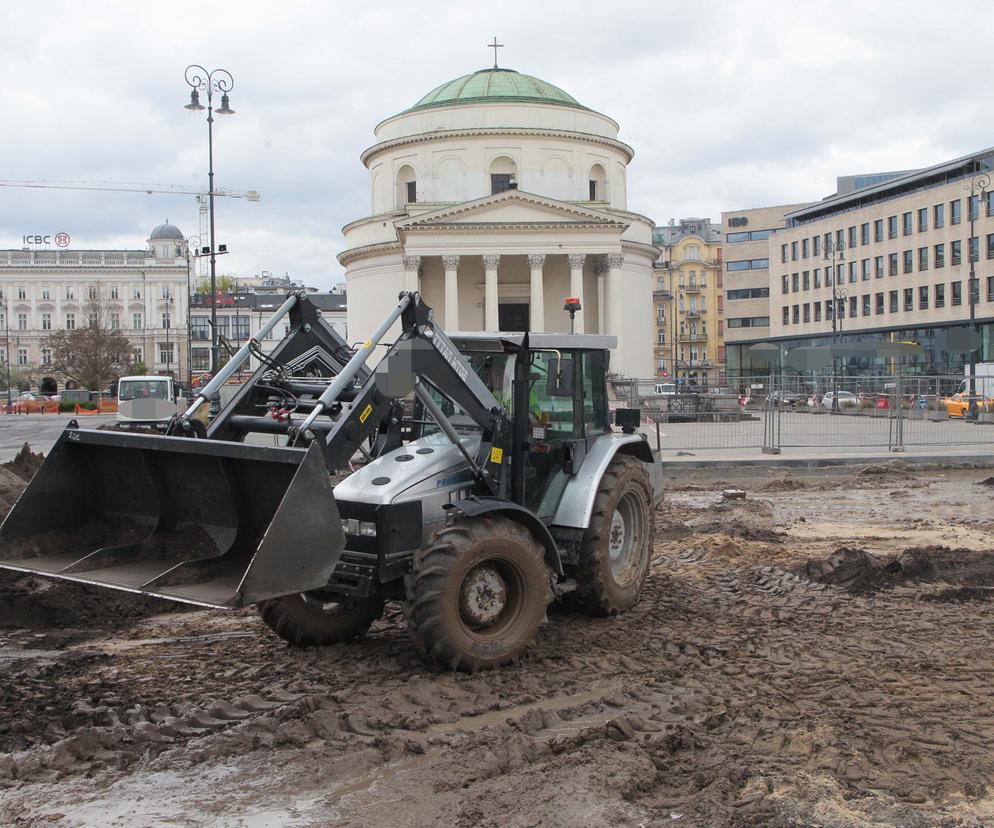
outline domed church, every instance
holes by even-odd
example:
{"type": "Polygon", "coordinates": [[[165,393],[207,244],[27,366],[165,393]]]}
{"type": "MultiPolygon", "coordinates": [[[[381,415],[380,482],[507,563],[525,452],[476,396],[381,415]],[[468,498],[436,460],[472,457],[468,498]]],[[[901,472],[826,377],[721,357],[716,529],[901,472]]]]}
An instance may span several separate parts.
{"type": "Polygon", "coordinates": [[[607,334],[618,338],[610,369],[631,376],[652,377],[653,308],[651,267],[659,252],[652,244],[652,220],[627,210],[626,171],[634,150],[618,139],[619,125],[612,119],[586,107],[563,90],[540,79],[495,65],[440,85],[404,111],[381,122],[375,129],[376,142],[360,156],[370,175],[370,213],[343,228],[347,248],[338,256],[347,273],[349,337],[358,341],[371,333],[393,306],[399,290],[419,290],[448,331],[569,331],[570,320],[562,305],[566,297],[579,297],[582,307],[575,320],[576,332],[607,334]]]}

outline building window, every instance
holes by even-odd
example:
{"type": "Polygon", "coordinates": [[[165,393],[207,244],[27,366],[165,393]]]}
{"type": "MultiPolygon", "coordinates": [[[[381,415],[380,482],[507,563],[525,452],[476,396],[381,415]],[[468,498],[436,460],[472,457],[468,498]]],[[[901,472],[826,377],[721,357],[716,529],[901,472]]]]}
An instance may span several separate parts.
{"type": "Polygon", "coordinates": [[[66,286],[65,292],[65,296],[66,300],[75,300],[75,291],[73,286],[66,286]]]}
{"type": "Polygon", "coordinates": [[[794,293],[798,292],[799,288],[799,274],[794,272],[791,276],[791,280],[792,292],[794,293]]]}
{"type": "Polygon", "coordinates": [[[821,321],[822,315],[822,306],[821,302],[817,302],[813,304],[814,320],[816,323],[821,321]]]}
{"type": "Polygon", "coordinates": [[[889,291],[889,313],[897,313],[899,309],[899,296],[897,290],[889,291]]]}
{"type": "Polygon", "coordinates": [[[27,330],[27,314],[23,313],[17,313],[17,329],[23,331],[27,330]]]}
{"type": "Polygon", "coordinates": [[[161,315],[162,329],[169,329],[171,326],[171,319],[170,315],[168,311],[164,311],[161,315]]]}
{"type": "Polygon", "coordinates": [[[897,215],[888,218],[888,238],[893,239],[897,237],[897,215]]]}
{"type": "Polygon", "coordinates": [[[885,295],[882,291],[875,294],[875,313],[878,315],[882,315],[884,313],[885,303],[885,295]]]}
{"type": "Polygon", "coordinates": [[[789,307],[785,305],[782,309],[782,323],[784,326],[789,325],[789,307]]]}
{"type": "Polygon", "coordinates": [[[132,356],[134,364],[142,363],[144,360],[144,356],[142,348],[134,348],[132,356]]]}
{"type": "Polygon", "coordinates": [[[791,261],[796,261],[798,257],[798,241],[791,241],[791,261]]]}
{"type": "Polygon", "coordinates": [[[968,249],[969,261],[976,262],[979,258],[979,237],[971,237],[968,241],[968,249]]]}
{"type": "Polygon", "coordinates": [[[751,260],[744,260],[726,261],[726,269],[729,271],[739,271],[757,269],[765,269],[769,267],[769,259],[753,259],[751,260]]]}
{"type": "Polygon", "coordinates": [[[803,308],[803,322],[808,323],[811,321],[810,316],[810,303],[804,303],[803,308]]]}
{"type": "Polygon", "coordinates": [[[809,257],[809,238],[803,238],[801,244],[802,250],[801,254],[803,259],[809,257]]]}
{"type": "Polygon", "coordinates": [[[195,340],[210,340],[209,318],[204,316],[194,316],[190,318],[191,330],[191,338],[195,340]]]}
{"type": "Polygon", "coordinates": [[[884,275],[884,271],[883,256],[876,256],[874,259],[874,274],[875,278],[882,278],[884,275]]]}
{"type": "Polygon", "coordinates": [[[898,271],[898,254],[892,253],[888,255],[888,273],[891,277],[897,275],[898,271]]]}
{"type": "Polygon", "coordinates": [[[41,296],[42,300],[51,300],[51,293],[49,288],[46,287],[41,289],[41,296]]]}
{"type": "Polygon", "coordinates": [[[133,299],[138,300],[142,299],[142,293],[140,287],[133,287],[132,294],[133,299]]]}
{"type": "Polygon", "coordinates": [[[836,246],[841,250],[844,246],[844,230],[840,229],[836,231],[836,246]]]}
{"type": "Polygon", "coordinates": [[[976,220],[979,215],[979,195],[972,195],[968,197],[968,204],[969,218],[972,220],[976,220]]]}
{"type": "MultiPolygon", "coordinates": [[[[908,288],[904,290],[904,310],[907,312],[913,311],[913,304],[914,288],[908,288]]],[[[927,286],[923,286],[920,290],[919,305],[920,309],[928,309],[928,290],[927,286]]]]}
{"type": "Polygon", "coordinates": [[[860,229],[861,233],[861,244],[866,245],[870,243],[870,226],[868,222],[862,224],[860,229]]]}
{"type": "Polygon", "coordinates": [[[905,274],[913,272],[913,250],[906,250],[902,252],[903,264],[903,271],[905,274]]]}
{"type": "Polygon", "coordinates": [[[928,229],[928,208],[920,208],[918,211],[918,232],[926,232],[928,229]]]}
{"type": "Polygon", "coordinates": [[[170,342],[170,343],[158,343],[159,353],[159,362],[168,365],[173,362],[173,351],[174,343],[170,342]]]}
{"type": "Polygon", "coordinates": [[[961,210],[961,199],[958,199],[950,201],[950,217],[951,225],[956,225],[960,224],[962,219],[961,210]]]}
{"type": "Polygon", "coordinates": [[[814,289],[819,289],[821,286],[821,269],[816,267],[813,271],[813,285],[814,289]]]}
{"type": "Polygon", "coordinates": [[[28,363],[28,353],[26,348],[17,348],[16,361],[17,366],[26,366],[28,363]]]}
{"type": "Polygon", "coordinates": [[[958,281],[950,282],[951,294],[951,306],[958,306],[962,305],[962,282],[958,281]]]}
{"type": "Polygon", "coordinates": [[[684,256],[687,260],[694,261],[700,261],[700,247],[697,245],[687,245],[684,250],[684,256]]]}
{"type": "Polygon", "coordinates": [[[665,345],[666,341],[665,331],[657,331],[657,345],[665,345]]]}
{"type": "Polygon", "coordinates": [[[856,318],[858,315],[858,298],[852,295],[849,302],[849,314],[850,318],[856,318]]]}
{"type": "Polygon", "coordinates": [[[833,321],[834,318],[833,305],[834,304],[832,300],[825,300],[824,306],[825,308],[825,317],[827,321],[833,321]]]}
{"type": "Polygon", "coordinates": [[[17,291],[17,298],[20,300],[26,300],[27,297],[26,288],[18,286],[17,291]]]}
{"type": "Polygon", "coordinates": [[[115,300],[119,299],[119,286],[113,285],[110,289],[110,298],[115,300]]]}
{"type": "Polygon", "coordinates": [[[97,314],[94,312],[87,312],[87,324],[89,328],[97,328],[97,314]]]}
{"type": "Polygon", "coordinates": [[[52,364],[52,349],[44,346],[41,350],[41,357],[42,365],[47,366],[52,364]]]}
{"type": "Polygon", "coordinates": [[[918,249],[918,271],[928,271],[928,247],[922,247],[918,249]]]}
{"type": "Polygon", "coordinates": [[[781,244],[781,262],[784,263],[788,262],[787,253],[788,248],[787,244],[781,244]]]}
{"type": "Polygon", "coordinates": [[[820,256],[820,236],[816,235],[817,236],[812,237],[812,246],[813,256],[820,256]]]}
{"type": "Polygon", "coordinates": [[[210,348],[197,347],[191,349],[191,369],[194,371],[207,371],[210,367],[210,348]]]}
{"type": "Polygon", "coordinates": [[[883,241],[883,219],[878,219],[873,222],[874,232],[874,241],[879,242],[883,241]]]}
{"type": "Polygon", "coordinates": [[[110,324],[112,329],[116,330],[120,330],[120,314],[115,312],[110,314],[110,324]]]}
{"type": "Polygon", "coordinates": [[[132,328],[135,330],[140,330],[143,328],[142,321],[142,313],[132,313],[132,328]]]}
{"type": "Polygon", "coordinates": [[[862,302],[862,316],[869,316],[871,313],[871,297],[868,293],[861,296],[862,302]]]}
{"type": "Polygon", "coordinates": [[[52,317],[51,313],[41,313],[41,324],[42,330],[52,330],[52,317]]]}
{"type": "Polygon", "coordinates": [[[66,330],[75,330],[76,327],[75,322],[75,313],[65,313],[65,326],[66,330]]]}
{"type": "Polygon", "coordinates": [[[783,274],[781,278],[782,278],[782,294],[784,295],[789,294],[789,278],[787,274],[783,274]]]}
{"type": "Polygon", "coordinates": [[[934,305],[937,309],[945,306],[945,285],[940,283],[934,286],[934,305]]]}
{"type": "Polygon", "coordinates": [[[958,240],[950,242],[951,265],[955,266],[961,264],[961,242],[958,240]]]}
{"type": "Polygon", "coordinates": [[[861,263],[861,279],[867,282],[870,278],[870,259],[862,259],[860,265],[861,263]]]}
{"type": "Polygon", "coordinates": [[[800,307],[797,303],[792,306],[792,316],[793,324],[799,324],[800,320],[800,307]]]}
{"type": "Polygon", "coordinates": [[[89,286],[88,288],[87,295],[88,299],[93,300],[97,299],[97,288],[94,286],[89,286]]]}
{"type": "Polygon", "coordinates": [[[810,271],[802,271],[802,290],[806,291],[810,289],[810,271]]]}
{"type": "Polygon", "coordinates": [[[857,262],[855,260],[848,262],[849,278],[849,283],[855,283],[858,281],[857,270],[857,262]]]}
{"type": "Polygon", "coordinates": [[[944,204],[936,204],[933,209],[933,225],[935,229],[941,229],[944,225],[944,204]]]}
{"type": "Polygon", "coordinates": [[[851,250],[856,247],[857,234],[857,230],[856,226],[852,226],[848,228],[848,245],[851,250]]]}
{"type": "Polygon", "coordinates": [[[987,302],[994,302],[994,276],[988,276],[987,279],[987,302]]]}
{"type": "Polygon", "coordinates": [[[945,244],[936,244],[934,247],[934,268],[939,269],[944,267],[944,252],[945,244]]]}
{"type": "Polygon", "coordinates": [[[913,216],[912,212],[906,212],[902,214],[902,221],[903,235],[911,235],[913,231],[913,216]]]}

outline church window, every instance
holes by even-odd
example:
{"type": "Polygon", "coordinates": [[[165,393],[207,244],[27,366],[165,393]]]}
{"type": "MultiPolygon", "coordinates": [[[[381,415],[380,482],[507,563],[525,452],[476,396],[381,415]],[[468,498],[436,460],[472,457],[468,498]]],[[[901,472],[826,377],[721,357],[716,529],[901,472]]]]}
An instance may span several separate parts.
{"type": "Polygon", "coordinates": [[[589,201],[608,201],[608,196],[607,177],[604,168],[599,164],[593,164],[588,175],[589,197],[589,201]]]}
{"type": "Polygon", "coordinates": [[[417,186],[415,170],[408,164],[401,166],[397,173],[396,184],[396,207],[401,210],[407,203],[415,203],[417,200],[417,186]]]}
{"type": "Polygon", "coordinates": [[[518,183],[516,179],[516,165],[513,159],[502,155],[491,162],[489,170],[491,186],[491,194],[495,194],[513,189],[517,189],[518,183]]]}

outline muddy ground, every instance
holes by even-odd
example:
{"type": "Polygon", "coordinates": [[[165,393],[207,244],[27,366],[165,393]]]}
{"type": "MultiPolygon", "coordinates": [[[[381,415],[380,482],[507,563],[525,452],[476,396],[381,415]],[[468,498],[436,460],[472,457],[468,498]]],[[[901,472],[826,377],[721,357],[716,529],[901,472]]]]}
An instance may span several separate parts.
{"type": "Polygon", "coordinates": [[[451,826],[978,826],[994,824],[994,708],[994,488],[991,470],[917,470],[898,464],[823,473],[681,474],[657,514],[657,544],[647,589],[637,609],[610,621],[554,611],[520,666],[477,675],[431,674],[413,653],[396,606],[358,644],[324,649],[291,650],[249,612],[122,613],[112,630],[88,605],[60,607],[55,623],[0,630],[0,825],[451,826]],[[727,504],[720,493],[731,486],[747,490],[746,500],[727,504]]]}

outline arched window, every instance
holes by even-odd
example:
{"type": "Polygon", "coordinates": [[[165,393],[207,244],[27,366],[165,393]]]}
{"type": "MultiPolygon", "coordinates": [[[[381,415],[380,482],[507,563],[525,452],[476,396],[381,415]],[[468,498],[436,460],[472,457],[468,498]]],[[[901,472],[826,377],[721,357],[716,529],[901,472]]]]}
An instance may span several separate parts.
{"type": "Polygon", "coordinates": [[[700,247],[697,245],[688,245],[685,249],[685,256],[687,260],[696,261],[700,261],[700,247]]]}
{"type": "Polygon", "coordinates": [[[491,195],[513,189],[517,189],[518,184],[516,175],[517,171],[515,162],[511,157],[501,156],[491,162],[489,170],[491,185],[491,195]]]}
{"type": "Polygon", "coordinates": [[[608,186],[606,173],[603,167],[599,164],[594,164],[591,168],[588,176],[589,182],[589,201],[608,201],[608,186]]]}
{"type": "Polygon", "coordinates": [[[409,203],[414,203],[417,201],[416,174],[414,168],[405,164],[398,170],[396,180],[396,205],[399,210],[409,203]]]}

